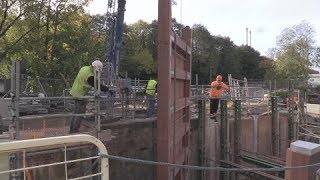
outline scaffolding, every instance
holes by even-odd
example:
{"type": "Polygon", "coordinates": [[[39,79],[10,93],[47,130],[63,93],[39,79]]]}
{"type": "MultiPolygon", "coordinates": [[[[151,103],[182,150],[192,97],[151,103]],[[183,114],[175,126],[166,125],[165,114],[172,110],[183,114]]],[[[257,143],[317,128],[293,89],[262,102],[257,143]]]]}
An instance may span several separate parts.
{"type": "MultiPolygon", "coordinates": [[[[83,99],[89,101],[88,110],[85,114],[74,114],[65,109],[72,109],[72,105],[73,97],[67,96],[69,90],[62,88],[63,92],[60,96],[51,96],[46,89],[46,84],[42,78],[35,78],[36,85],[41,86],[37,92],[33,87],[34,93],[40,92],[45,96],[26,96],[30,90],[23,91],[22,89],[30,89],[32,78],[23,78],[19,73],[19,64],[14,64],[13,69],[12,90],[4,100],[8,101],[12,103],[11,117],[1,119],[6,120],[12,139],[29,139],[53,136],[68,135],[68,118],[76,116],[84,117],[84,127],[81,132],[106,140],[110,134],[104,130],[104,125],[123,119],[140,118],[145,118],[144,113],[146,105],[144,97],[144,92],[147,80],[133,79],[135,80],[120,80],[115,83],[116,91],[116,96],[112,97],[103,95],[96,91],[91,92],[92,96],[84,96],[83,99]],[[21,110],[26,104],[32,108],[35,103],[43,105],[50,104],[42,107],[49,107],[53,104],[60,104],[62,107],[62,111],[58,112],[49,111],[42,114],[30,115],[21,115],[21,110]],[[124,87],[128,87],[127,84],[132,85],[129,91],[123,91],[124,87]],[[20,84],[28,84],[28,88],[22,88],[20,84]],[[21,79],[27,80],[27,83],[21,82],[21,79]]],[[[220,106],[223,109],[227,108],[223,117],[236,123],[242,122],[242,119],[252,118],[252,126],[253,132],[257,138],[253,140],[253,148],[249,149],[244,146],[239,146],[239,140],[233,139],[240,136],[233,136],[229,133],[236,132],[239,134],[239,129],[231,129],[239,126],[230,125],[228,121],[223,127],[225,128],[223,132],[228,141],[224,139],[225,147],[229,153],[224,155],[225,159],[229,163],[234,160],[238,160],[236,154],[240,152],[246,156],[240,157],[247,161],[259,164],[263,163],[257,156],[273,161],[282,162],[283,151],[284,149],[280,147],[283,142],[286,144],[295,139],[303,137],[307,137],[319,139],[318,131],[319,123],[313,122],[309,122],[303,125],[303,105],[296,110],[289,111],[289,107],[284,107],[275,96],[271,96],[269,89],[261,86],[253,86],[246,79],[242,80],[234,79],[230,76],[232,83],[229,83],[230,88],[233,88],[233,95],[224,94],[221,99],[224,103],[220,106]],[[271,137],[274,144],[268,153],[261,152],[261,136],[262,130],[260,126],[266,121],[259,119],[264,116],[271,113],[272,125],[273,132],[271,137]],[[280,137],[281,124],[279,120],[279,114],[280,108],[288,110],[289,124],[290,128],[288,136],[289,140],[280,137]],[[232,106],[229,105],[231,101],[232,106]]],[[[190,111],[195,115],[199,112],[197,106],[199,100],[206,101],[200,106],[207,109],[208,100],[208,93],[210,90],[210,85],[200,85],[197,83],[191,86],[191,98],[190,111]]],[[[95,89],[99,89],[99,74],[96,74],[95,89]]],[[[205,134],[201,134],[201,142],[205,142],[205,134]]],[[[208,117],[207,113],[201,115],[202,120],[208,117]]],[[[294,87],[289,88],[289,90],[295,92],[294,87]]],[[[206,149],[202,149],[202,153],[206,153],[206,149]]],[[[201,162],[205,163],[206,161],[203,157],[201,162]]],[[[205,148],[205,144],[201,144],[201,147],[205,148]]],[[[19,158],[16,162],[22,162],[19,158]]],[[[199,111],[203,113],[208,111],[199,111]]],[[[204,177],[203,173],[200,177],[204,177]]]]}

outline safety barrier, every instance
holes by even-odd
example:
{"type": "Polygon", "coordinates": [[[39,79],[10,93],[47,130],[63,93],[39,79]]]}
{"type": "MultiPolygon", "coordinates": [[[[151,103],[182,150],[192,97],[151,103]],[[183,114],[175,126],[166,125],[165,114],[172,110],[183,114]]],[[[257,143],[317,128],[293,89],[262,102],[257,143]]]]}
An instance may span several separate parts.
{"type": "Polygon", "coordinates": [[[75,159],[71,160],[67,160],[67,145],[83,143],[90,143],[96,146],[99,152],[100,153],[107,154],[107,150],[103,143],[98,139],[92,136],[83,134],[77,134],[79,135],[74,135],[54,137],[25,140],[14,141],[1,143],[0,144],[0,153],[11,153],[19,151],[23,151],[22,158],[22,168],[12,169],[8,170],[0,171],[0,175],[7,173],[12,173],[23,172],[24,180],[31,175],[27,172],[30,170],[59,165],[65,165],[65,179],[68,180],[68,169],[67,164],[72,163],[96,159],[100,159],[101,166],[100,167],[100,172],[75,178],[72,180],[77,180],[101,176],[101,180],[109,180],[109,163],[107,158],[100,158],[98,155],[96,156],[75,159]],[[54,146],[64,146],[64,161],[39,165],[35,166],[31,166],[27,167],[25,162],[26,156],[26,150],[30,149],[34,150],[39,149],[44,150],[47,148],[51,148],[54,146]]]}

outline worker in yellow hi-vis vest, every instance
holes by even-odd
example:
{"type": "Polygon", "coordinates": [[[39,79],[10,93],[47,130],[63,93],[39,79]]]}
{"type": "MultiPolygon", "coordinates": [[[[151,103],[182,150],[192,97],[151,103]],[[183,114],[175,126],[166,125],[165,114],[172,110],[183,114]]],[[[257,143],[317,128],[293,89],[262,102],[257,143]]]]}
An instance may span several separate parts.
{"type": "MultiPolygon", "coordinates": [[[[83,66],[79,71],[74,82],[72,87],[70,91],[71,96],[80,99],[75,99],[75,106],[74,113],[77,114],[82,114],[86,112],[86,107],[87,101],[83,99],[81,99],[81,96],[85,96],[94,86],[94,70],[101,72],[103,67],[102,61],[96,60],[92,62],[91,66],[83,66]]],[[[79,132],[80,124],[81,126],[82,117],[77,116],[73,116],[72,120],[71,121],[69,133],[75,133],[79,132]]],[[[109,91],[109,89],[106,85],[100,84],[100,90],[103,91],[109,91]]],[[[112,94],[113,92],[110,91],[112,94]]]]}
{"type": "Polygon", "coordinates": [[[155,80],[149,80],[146,86],[146,90],[145,91],[147,98],[148,102],[147,113],[147,117],[149,117],[153,114],[155,113],[156,94],[157,92],[157,81],[155,80]]]}

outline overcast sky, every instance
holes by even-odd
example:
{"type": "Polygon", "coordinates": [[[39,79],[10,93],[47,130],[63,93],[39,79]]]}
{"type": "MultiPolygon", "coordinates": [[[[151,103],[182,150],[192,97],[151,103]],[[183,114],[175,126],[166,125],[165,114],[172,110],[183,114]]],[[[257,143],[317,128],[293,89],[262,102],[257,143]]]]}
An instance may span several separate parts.
{"type": "MultiPolygon", "coordinates": [[[[284,28],[297,24],[304,20],[310,23],[314,28],[316,32],[316,38],[317,44],[320,44],[320,0],[176,0],[177,5],[173,6],[173,10],[172,14],[177,20],[185,25],[202,24],[214,35],[229,36],[236,45],[246,44],[246,26],[252,33],[252,46],[263,55],[266,55],[267,50],[275,46],[276,38],[284,28]]],[[[127,0],[125,16],[125,22],[128,24],[133,23],[141,19],[150,22],[157,18],[158,14],[157,10],[158,0],[127,0]]],[[[107,0],[93,0],[88,9],[91,14],[102,14],[106,12],[107,6],[107,0]]]]}

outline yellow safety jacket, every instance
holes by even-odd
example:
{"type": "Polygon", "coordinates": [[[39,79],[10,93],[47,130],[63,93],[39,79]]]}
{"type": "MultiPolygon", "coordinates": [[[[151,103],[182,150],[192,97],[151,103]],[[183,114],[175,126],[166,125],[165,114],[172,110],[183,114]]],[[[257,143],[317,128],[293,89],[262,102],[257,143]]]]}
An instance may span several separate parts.
{"type": "Polygon", "coordinates": [[[71,89],[70,93],[73,97],[77,97],[84,96],[89,92],[92,87],[87,81],[90,76],[94,76],[93,67],[89,66],[85,66],[80,69],[71,89]]]}
{"type": "Polygon", "coordinates": [[[155,96],[157,81],[155,80],[149,80],[147,86],[146,90],[146,94],[153,96],[155,96]]]}

